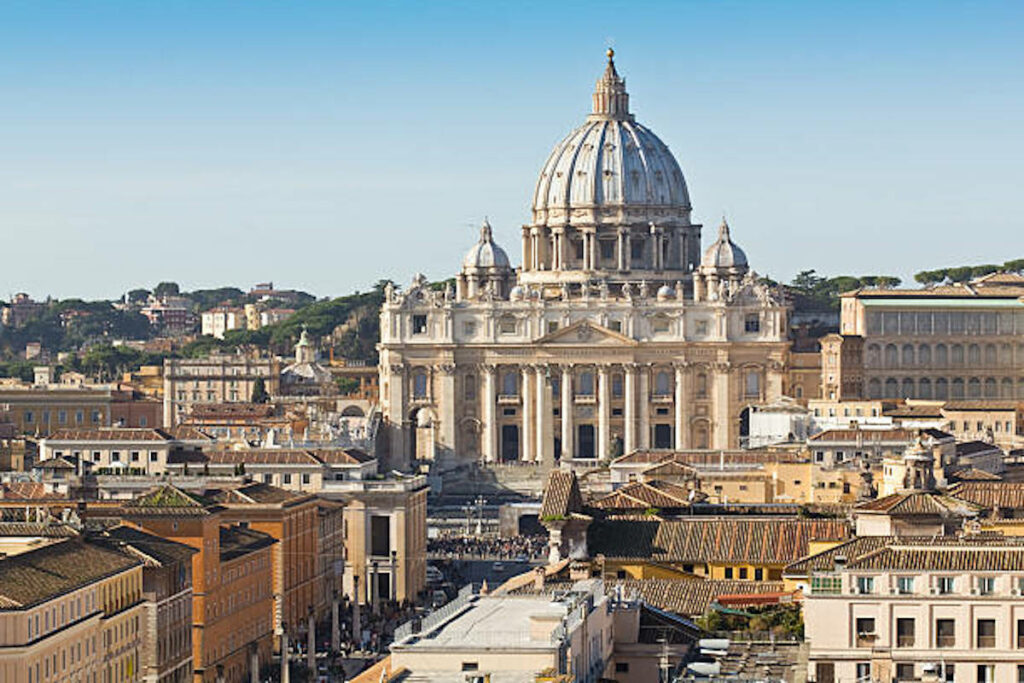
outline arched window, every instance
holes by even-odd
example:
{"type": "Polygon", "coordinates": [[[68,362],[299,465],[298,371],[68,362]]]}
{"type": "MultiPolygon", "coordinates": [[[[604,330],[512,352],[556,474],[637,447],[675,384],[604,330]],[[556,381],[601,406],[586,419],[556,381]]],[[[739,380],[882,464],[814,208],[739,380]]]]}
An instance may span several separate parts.
{"type": "Polygon", "coordinates": [[[949,389],[947,380],[944,378],[938,378],[935,383],[934,398],[939,399],[947,399],[949,396],[949,389]]]}
{"type": "Polygon", "coordinates": [[[946,344],[938,344],[935,348],[935,367],[943,368],[948,365],[948,356],[946,344]]]}
{"type": "Polygon", "coordinates": [[[967,386],[967,398],[981,398],[981,381],[977,378],[969,378],[967,386]]]}
{"type": "Polygon", "coordinates": [[[577,392],[579,395],[590,396],[594,395],[594,374],[590,371],[584,371],[579,374],[578,379],[577,392]]]}
{"type": "Polygon", "coordinates": [[[950,351],[950,365],[958,367],[964,365],[964,352],[962,344],[952,344],[950,351]]]}
{"type": "Polygon", "coordinates": [[[696,386],[695,390],[698,398],[707,398],[707,377],[705,373],[699,373],[696,378],[696,386]]]}
{"type": "Polygon", "coordinates": [[[866,364],[868,367],[875,368],[880,366],[881,362],[881,354],[882,356],[881,347],[877,344],[870,344],[867,349],[866,364]]]}
{"type": "Polygon", "coordinates": [[[745,373],[744,390],[745,396],[749,398],[758,397],[760,394],[760,373],[756,371],[752,370],[745,373]]]}
{"type": "Polygon", "coordinates": [[[709,448],[709,432],[707,422],[702,421],[695,424],[693,428],[693,446],[698,449],[705,449],[709,448]]]}
{"type": "Polygon", "coordinates": [[[1009,378],[1004,378],[1001,383],[1001,398],[1008,399],[1012,399],[1014,391],[1013,390],[1013,380],[1009,378]]]}
{"type": "Polygon", "coordinates": [[[997,365],[997,347],[993,344],[986,344],[985,349],[985,361],[986,367],[993,368],[997,365]]]}
{"type": "Polygon", "coordinates": [[[893,344],[888,344],[885,348],[885,367],[892,368],[898,367],[898,348],[893,344]]]}
{"type": "Polygon", "coordinates": [[[984,394],[985,398],[998,398],[998,388],[996,379],[990,377],[985,379],[984,384],[984,394]]]}
{"type": "Polygon", "coordinates": [[[868,383],[868,394],[869,398],[874,399],[882,398],[882,386],[880,380],[876,378],[871,378],[868,383]]]}
{"type": "Polygon", "coordinates": [[[914,365],[914,346],[907,344],[902,347],[902,365],[905,367],[910,367],[914,365]]]}
{"type": "Polygon", "coordinates": [[[671,392],[671,382],[669,373],[663,370],[658,372],[657,373],[655,379],[655,395],[662,396],[668,396],[671,392]]]}
{"type": "Polygon", "coordinates": [[[1012,365],[1012,347],[1008,344],[1002,344],[1000,348],[1000,366],[1007,367],[1012,365]]]}
{"type": "Polygon", "coordinates": [[[413,376],[413,397],[419,399],[426,398],[427,394],[427,376],[425,371],[420,370],[415,372],[413,376]]]}
{"type": "Polygon", "coordinates": [[[1024,399],[1024,378],[1020,378],[1017,382],[1017,394],[1016,398],[1020,399],[1024,399]]]}
{"type": "Polygon", "coordinates": [[[972,344],[968,346],[967,362],[972,367],[978,367],[981,362],[981,350],[978,344],[972,344]]]}
{"type": "Polygon", "coordinates": [[[918,397],[924,399],[932,399],[932,383],[930,379],[926,378],[922,378],[918,384],[918,397]]]}
{"type": "Polygon", "coordinates": [[[965,391],[964,384],[964,380],[961,378],[954,378],[951,383],[950,394],[950,398],[955,399],[960,399],[964,398],[965,391]]]}
{"type": "Polygon", "coordinates": [[[899,390],[899,386],[898,381],[894,378],[887,378],[885,382],[885,387],[884,398],[898,398],[899,390]]]}
{"type": "Polygon", "coordinates": [[[915,398],[915,384],[913,379],[908,378],[904,378],[902,382],[901,391],[901,398],[915,398]]]}
{"type": "Polygon", "coordinates": [[[923,344],[918,349],[918,363],[922,366],[930,366],[932,361],[931,347],[923,344]]]}
{"type": "Polygon", "coordinates": [[[507,371],[502,376],[502,395],[513,396],[518,395],[518,384],[517,373],[513,371],[507,371]]]}
{"type": "Polygon", "coordinates": [[[617,398],[623,396],[624,390],[623,388],[624,384],[624,379],[621,373],[612,374],[611,389],[612,396],[617,398]]]}

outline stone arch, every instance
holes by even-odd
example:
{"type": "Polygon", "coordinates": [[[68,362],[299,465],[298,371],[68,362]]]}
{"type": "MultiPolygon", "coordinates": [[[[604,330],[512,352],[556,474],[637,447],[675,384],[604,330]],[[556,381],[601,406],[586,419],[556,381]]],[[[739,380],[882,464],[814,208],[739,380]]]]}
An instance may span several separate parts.
{"type": "Polygon", "coordinates": [[[981,381],[976,377],[971,377],[967,383],[967,398],[980,398],[982,388],[981,381]]]}
{"type": "Polygon", "coordinates": [[[992,377],[989,377],[984,380],[984,385],[983,390],[985,398],[998,398],[998,387],[996,379],[992,377]]]}
{"type": "Polygon", "coordinates": [[[932,383],[931,379],[926,377],[919,380],[918,385],[918,398],[925,399],[931,399],[933,394],[932,383]]]}
{"type": "Polygon", "coordinates": [[[932,354],[930,345],[926,344],[922,344],[918,347],[917,356],[919,365],[927,367],[931,365],[932,361],[932,354]]]}
{"type": "Polygon", "coordinates": [[[871,378],[868,382],[868,397],[872,399],[878,399],[882,398],[882,382],[877,378],[871,378]]]}
{"type": "Polygon", "coordinates": [[[885,380],[884,398],[898,398],[899,392],[899,384],[896,378],[890,377],[885,380]]]}
{"type": "Polygon", "coordinates": [[[867,351],[865,359],[867,367],[874,368],[880,367],[882,363],[882,347],[878,344],[873,343],[868,345],[867,351]]]}
{"type": "Polygon", "coordinates": [[[706,418],[697,418],[692,421],[690,426],[691,434],[691,443],[694,448],[701,449],[705,449],[710,448],[711,430],[711,422],[706,418]]]}
{"type": "Polygon", "coordinates": [[[363,409],[359,406],[354,404],[345,407],[341,413],[341,417],[365,417],[365,413],[363,409]]]}
{"type": "Polygon", "coordinates": [[[950,399],[961,399],[965,397],[965,381],[961,378],[957,377],[952,379],[950,386],[950,399]]]}
{"type": "Polygon", "coordinates": [[[985,345],[984,352],[985,363],[988,368],[995,368],[998,364],[998,359],[997,348],[995,344],[989,343],[985,345]]]}
{"type": "Polygon", "coordinates": [[[1013,380],[1010,378],[1003,378],[1001,384],[1000,397],[1006,399],[1012,399],[1014,395],[1014,391],[1013,380]]]}
{"type": "Polygon", "coordinates": [[[968,346],[967,353],[967,363],[973,368],[978,367],[981,363],[982,356],[981,351],[981,347],[977,344],[973,343],[968,346]]]}
{"type": "Polygon", "coordinates": [[[909,378],[904,378],[901,383],[900,398],[915,398],[915,383],[913,379],[909,378]]]}
{"type": "Polygon", "coordinates": [[[945,399],[949,398],[949,387],[947,379],[939,377],[935,382],[934,391],[934,399],[945,399]]]}
{"type": "Polygon", "coordinates": [[[898,349],[895,344],[887,344],[885,348],[884,367],[889,368],[896,368],[899,364],[899,354],[898,349]]]}
{"type": "Polygon", "coordinates": [[[901,351],[901,365],[904,367],[911,367],[915,365],[915,353],[913,345],[909,344],[903,344],[901,351]]]}
{"type": "Polygon", "coordinates": [[[955,366],[963,366],[964,362],[964,347],[960,344],[953,344],[950,348],[950,365],[955,366]]]}

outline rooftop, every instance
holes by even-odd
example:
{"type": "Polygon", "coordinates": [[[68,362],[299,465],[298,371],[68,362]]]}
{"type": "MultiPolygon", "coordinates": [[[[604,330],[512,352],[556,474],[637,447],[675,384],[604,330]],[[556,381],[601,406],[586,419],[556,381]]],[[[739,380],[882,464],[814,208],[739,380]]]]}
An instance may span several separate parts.
{"type": "Polygon", "coordinates": [[[105,577],[124,571],[141,564],[140,560],[93,544],[76,540],[68,540],[6,558],[0,559],[0,610],[18,609],[36,604],[90,584],[105,577]]]}
{"type": "Polygon", "coordinates": [[[277,542],[273,537],[265,533],[235,525],[221,526],[219,531],[220,547],[220,561],[225,562],[233,560],[248,554],[270,546],[277,542]]]}

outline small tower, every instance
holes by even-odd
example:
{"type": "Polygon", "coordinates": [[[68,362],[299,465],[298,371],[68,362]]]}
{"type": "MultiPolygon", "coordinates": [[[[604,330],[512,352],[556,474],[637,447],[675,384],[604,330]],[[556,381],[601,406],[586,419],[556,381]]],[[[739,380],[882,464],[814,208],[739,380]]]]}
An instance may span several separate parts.
{"type": "Polygon", "coordinates": [[[298,364],[308,363],[313,364],[316,360],[316,348],[309,338],[307,328],[304,326],[301,333],[300,338],[295,347],[295,363],[298,364]]]}
{"type": "Polygon", "coordinates": [[[880,498],[896,493],[917,492],[930,492],[935,490],[936,484],[934,473],[934,455],[920,437],[907,448],[902,455],[892,454],[883,460],[883,478],[878,494],[880,498]]]}

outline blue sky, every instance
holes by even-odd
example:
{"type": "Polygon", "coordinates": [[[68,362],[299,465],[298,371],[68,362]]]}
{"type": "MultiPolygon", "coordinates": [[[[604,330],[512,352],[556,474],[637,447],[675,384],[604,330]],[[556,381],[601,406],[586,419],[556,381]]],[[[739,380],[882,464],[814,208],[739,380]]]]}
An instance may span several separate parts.
{"type": "Polygon", "coordinates": [[[919,269],[1024,257],[1019,201],[1024,183],[1024,3],[1014,2],[493,2],[183,2],[2,0],[0,12],[0,297],[21,289],[36,295],[107,297],[172,278],[189,288],[234,284],[244,288],[263,279],[329,296],[350,293],[387,276],[404,283],[418,270],[435,279],[452,275],[486,214],[514,262],[520,261],[518,229],[527,220],[533,183],[552,146],[585,117],[607,43],[614,44],[635,114],[671,147],[683,169],[708,244],[723,213],[758,271],[782,280],[807,267],[829,274],[895,273],[907,277],[919,269]]]}

